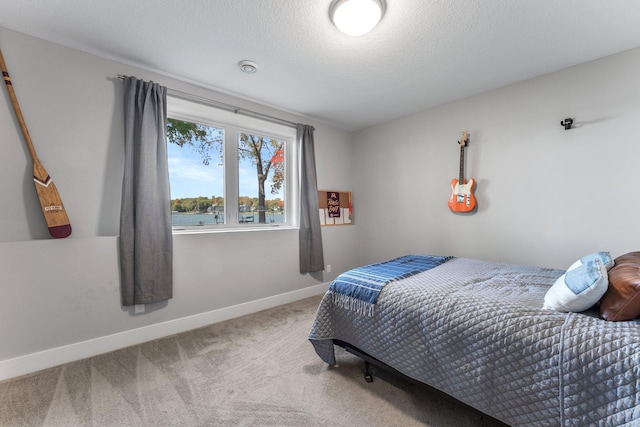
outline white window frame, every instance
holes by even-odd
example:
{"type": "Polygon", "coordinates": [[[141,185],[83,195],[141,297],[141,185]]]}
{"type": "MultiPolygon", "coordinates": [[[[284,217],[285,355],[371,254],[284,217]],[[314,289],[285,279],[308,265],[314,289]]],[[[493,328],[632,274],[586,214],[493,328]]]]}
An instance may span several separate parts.
{"type": "Polygon", "coordinates": [[[198,123],[224,129],[224,196],[225,204],[224,212],[225,224],[198,226],[173,226],[173,234],[186,234],[290,229],[299,227],[299,180],[298,151],[295,128],[248,116],[238,114],[210,105],[169,95],[167,95],[167,114],[168,118],[198,123]],[[285,141],[285,182],[284,186],[285,208],[285,222],[276,224],[244,223],[239,223],[238,152],[238,132],[262,136],[285,141]]]}

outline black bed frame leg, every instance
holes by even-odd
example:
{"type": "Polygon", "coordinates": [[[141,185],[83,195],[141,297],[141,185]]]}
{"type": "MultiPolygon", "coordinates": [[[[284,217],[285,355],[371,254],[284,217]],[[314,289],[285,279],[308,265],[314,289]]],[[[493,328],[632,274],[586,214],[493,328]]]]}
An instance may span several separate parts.
{"type": "Polygon", "coordinates": [[[370,362],[366,361],[364,363],[365,368],[364,377],[366,382],[369,383],[373,382],[373,377],[370,372],[370,362]]]}

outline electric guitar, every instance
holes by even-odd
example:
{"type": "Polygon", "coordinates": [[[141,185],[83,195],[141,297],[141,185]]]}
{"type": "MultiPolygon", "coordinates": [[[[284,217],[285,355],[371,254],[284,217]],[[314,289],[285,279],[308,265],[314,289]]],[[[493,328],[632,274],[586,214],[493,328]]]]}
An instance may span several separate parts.
{"type": "Polygon", "coordinates": [[[465,130],[460,141],[460,160],[459,179],[451,179],[451,185],[452,193],[449,200],[448,205],[451,210],[455,212],[469,212],[475,209],[476,205],[476,200],[473,193],[475,185],[475,180],[471,177],[468,181],[464,179],[464,149],[468,143],[468,134],[465,130]]]}

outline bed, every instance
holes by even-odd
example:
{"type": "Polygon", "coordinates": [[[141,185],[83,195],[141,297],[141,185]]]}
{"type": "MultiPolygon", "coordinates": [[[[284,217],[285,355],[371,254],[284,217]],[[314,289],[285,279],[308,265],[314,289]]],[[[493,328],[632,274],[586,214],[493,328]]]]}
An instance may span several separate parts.
{"type": "Polygon", "coordinates": [[[512,426],[640,426],[640,319],[640,252],[633,252],[611,260],[607,252],[586,255],[564,270],[463,258],[414,255],[358,268],[338,276],[321,301],[309,337],[319,357],[329,365],[336,365],[334,345],[340,345],[428,386],[432,387],[493,418],[512,426]],[[429,259],[433,265],[417,268],[410,266],[396,273],[380,274],[389,265],[396,267],[409,259],[429,259]]]}

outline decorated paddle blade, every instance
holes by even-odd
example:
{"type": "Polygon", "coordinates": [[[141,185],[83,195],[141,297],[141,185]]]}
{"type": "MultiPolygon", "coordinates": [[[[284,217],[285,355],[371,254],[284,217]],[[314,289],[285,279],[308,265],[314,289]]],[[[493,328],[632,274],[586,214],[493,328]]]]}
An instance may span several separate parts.
{"type": "Polygon", "coordinates": [[[57,189],[44,168],[39,162],[34,162],[33,173],[34,171],[34,182],[36,190],[50,235],[55,238],[67,238],[71,233],[71,226],[57,189]]]}

